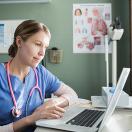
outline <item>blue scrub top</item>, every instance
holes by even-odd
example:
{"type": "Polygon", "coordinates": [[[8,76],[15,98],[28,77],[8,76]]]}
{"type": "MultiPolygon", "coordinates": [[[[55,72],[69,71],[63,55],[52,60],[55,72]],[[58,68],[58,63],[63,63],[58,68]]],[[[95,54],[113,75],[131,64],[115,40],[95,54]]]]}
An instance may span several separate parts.
{"type": "MultiPolygon", "coordinates": [[[[20,117],[16,118],[13,117],[11,111],[12,107],[14,106],[10,92],[7,78],[7,74],[5,66],[2,62],[0,65],[0,125],[3,125],[8,124],[12,122],[14,122],[26,116],[26,106],[27,100],[29,96],[29,93],[32,87],[34,87],[36,83],[35,74],[32,68],[30,68],[30,70],[27,76],[25,78],[23,83],[18,77],[14,75],[10,75],[10,78],[13,90],[18,106],[19,107],[20,107],[22,111],[22,115],[20,117]]],[[[46,95],[47,93],[48,95],[55,92],[60,86],[61,85],[61,81],[44,67],[45,66],[39,65],[36,68],[37,73],[38,77],[38,84],[42,92],[42,95],[44,99],[46,95]]],[[[42,101],[39,94],[38,90],[35,90],[30,98],[28,105],[27,115],[31,115],[36,108],[42,104],[42,101]]],[[[27,129],[26,132],[28,131],[27,129]]]]}

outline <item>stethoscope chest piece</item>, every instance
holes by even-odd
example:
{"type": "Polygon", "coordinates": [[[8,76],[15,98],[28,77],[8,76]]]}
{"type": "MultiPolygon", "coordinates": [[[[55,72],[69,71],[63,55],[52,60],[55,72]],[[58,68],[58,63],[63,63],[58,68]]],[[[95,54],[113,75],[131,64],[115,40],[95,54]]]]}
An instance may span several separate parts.
{"type": "MultiPolygon", "coordinates": [[[[10,62],[8,62],[6,67],[7,73],[8,82],[10,91],[14,106],[11,110],[11,112],[14,118],[15,117],[20,117],[21,113],[22,115],[22,111],[19,107],[18,109],[16,98],[15,100],[15,97],[12,86],[9,73],[9,68],[10,62]]],[[[29,97],[31,97],[35,89],[37,89],[40,95],[42,102],[43,100],[42,92],[38,85],[38,76],[36,70],[37,69],[33,69],[35,74],[36,83],[34,87],[31,88],[29,95],[29,97]]],[[[26,109],[27,111],[27,107],[26,105],[26,109]]]]}
{"type": "Polygon", "coordinates": [[[20,117],[20,116],[22,113],[23,112],[19,109],[14,107],[12,109],[12,115],[15,117],[20,117]]]}

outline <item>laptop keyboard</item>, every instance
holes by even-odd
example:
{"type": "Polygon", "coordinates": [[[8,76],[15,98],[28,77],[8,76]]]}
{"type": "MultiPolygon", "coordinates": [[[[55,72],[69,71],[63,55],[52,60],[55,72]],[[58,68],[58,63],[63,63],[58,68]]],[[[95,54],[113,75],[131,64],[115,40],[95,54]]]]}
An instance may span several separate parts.
{"type": "Polygon", "coordinates": [[[67,122],[66,123],[66,124],[77,125],[81,126],[92,127],[94,124],[101,116],[104,112],[105,111],[91,110],[86,109],[80,113],[72,119],[67,122]]]}

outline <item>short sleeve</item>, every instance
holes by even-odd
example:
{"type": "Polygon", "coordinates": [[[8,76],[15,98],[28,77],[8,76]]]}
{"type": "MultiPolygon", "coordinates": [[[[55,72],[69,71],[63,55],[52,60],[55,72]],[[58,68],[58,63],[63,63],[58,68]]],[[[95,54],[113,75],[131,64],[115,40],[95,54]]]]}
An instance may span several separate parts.
{"type": "Polygon", "coordinates": [[[49,95],[57,91],[60,86],[62,82],[58,79],[58,77],[53,74],[43,66],[41,65],[40,64],[41,74],[43,74],[43,79],[45,83],[46,86],[45,89],[46,94],[50,94],[49,95]]]}

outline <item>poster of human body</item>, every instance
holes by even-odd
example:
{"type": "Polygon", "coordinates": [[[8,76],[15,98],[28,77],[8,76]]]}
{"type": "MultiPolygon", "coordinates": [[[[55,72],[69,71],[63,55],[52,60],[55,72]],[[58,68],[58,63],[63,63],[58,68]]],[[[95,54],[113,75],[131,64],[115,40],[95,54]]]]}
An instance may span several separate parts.
{"type": "MultiPolygon", "coordinates": [[[[105,51],[105,49],[104,36],[107,35],[108,27],[110,26],[111,22],[111,17],[112,19],[111,12],[111,4],[109,3],[104,3],[102,4],[74,4],[73,7],[73,53],[104,53],[105,51]]],[[[109,52],[111,52],[111,45],[109,45],[109,52]]]]}

